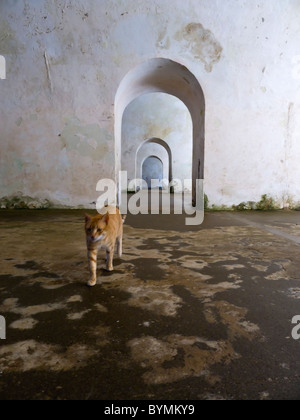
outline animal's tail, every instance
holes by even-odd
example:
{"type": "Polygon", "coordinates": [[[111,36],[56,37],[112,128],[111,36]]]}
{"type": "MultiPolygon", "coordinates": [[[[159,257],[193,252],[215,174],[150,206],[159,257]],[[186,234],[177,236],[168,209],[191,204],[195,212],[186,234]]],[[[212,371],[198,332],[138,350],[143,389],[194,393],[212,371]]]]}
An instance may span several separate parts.
{"type": "MultiPolygon", "coordinates": [[[[123,223],[124,224],[126,220],[127,216],[128,215],[121,215],[123,223]]],[[[108,208],[109,206],[110,205],[105,205],[105,208],[108,208]]],[[[118,205],[116,208],[119,210],[119,209],[118,205]]]]}

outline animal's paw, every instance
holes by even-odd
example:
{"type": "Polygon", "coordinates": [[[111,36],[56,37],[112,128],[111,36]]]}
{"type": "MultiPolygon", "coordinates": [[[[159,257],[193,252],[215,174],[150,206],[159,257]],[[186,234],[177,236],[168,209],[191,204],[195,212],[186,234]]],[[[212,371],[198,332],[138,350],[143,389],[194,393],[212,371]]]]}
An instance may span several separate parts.
{"type": "Polygon", "coordinates": [[[92,279],[88,281],[87,284],[88,287],[93,287],[97,284],[97,280],[96,279],[92,279]]]}

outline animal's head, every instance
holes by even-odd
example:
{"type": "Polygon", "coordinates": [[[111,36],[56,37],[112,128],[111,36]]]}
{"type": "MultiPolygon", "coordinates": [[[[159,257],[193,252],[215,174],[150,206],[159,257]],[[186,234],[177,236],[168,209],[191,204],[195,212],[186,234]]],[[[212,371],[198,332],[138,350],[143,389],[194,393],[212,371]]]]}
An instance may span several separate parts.
{"type": "Polygon", "coordinates": [[[104,215],[99,215],[93,216],[86,214],[85,217],[85,228],[87,239],[90,242],[95,242],[93,243],[100,241],[104,239],[106,235],[106,231],[109,221],[109,215],[108,213],[104,215]]]}

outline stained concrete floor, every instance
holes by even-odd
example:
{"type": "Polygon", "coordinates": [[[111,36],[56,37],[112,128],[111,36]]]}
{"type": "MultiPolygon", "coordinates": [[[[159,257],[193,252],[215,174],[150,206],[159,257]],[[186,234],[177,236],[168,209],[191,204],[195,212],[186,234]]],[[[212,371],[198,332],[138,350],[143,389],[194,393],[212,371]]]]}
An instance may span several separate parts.
{"type": "Polygon", "coordinates": [[[114,273],[105,273],[103,259],[99,263],[99,284],[91,290],[85,286],[88,276],[83,225],[83,211],[0,211],[1,270],[0,275],[0,314],[7,319],[7,340],[0,340],[0,399],[170,399],[300,399],[300,342],[292,339],[292,318],[300,313],[300,212],[244,213],[207,213],[203,226],[186,229],[183,216],[129,216],[125,226],[124,255],[121,261],[116,260],[114,273]]]}

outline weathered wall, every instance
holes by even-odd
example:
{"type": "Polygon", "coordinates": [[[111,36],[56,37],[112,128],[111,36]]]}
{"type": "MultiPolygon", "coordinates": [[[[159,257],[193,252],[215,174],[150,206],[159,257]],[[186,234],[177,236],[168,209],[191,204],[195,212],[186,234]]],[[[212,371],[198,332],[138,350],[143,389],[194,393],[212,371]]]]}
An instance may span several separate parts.
{"type": "Polygon", "coordinates": [[[40,197],[61,205],[86,206],[97,198],[96,184],[101,177],[114,177],[115,151],[114,105],[116,92],[125,75],[136,66],[149,59],[160,57],[168,58],[186,66],[197,78],[204,92],[206,104],[205,171],[205,189],[211,203],[229,205],[248,200],[258,201],[262,194],[269,193],[280,201],[300,201],[300,86],[299,73],[293,69],[294,57],[300,54],[300,5],[298,0],[242,0],[154,0],[150,2],[146,0],[0,0],[0,54],[7,59],[7,80],[0,80],[1,101],[0,106],[0,195],[27,195],[40,197]]]}

